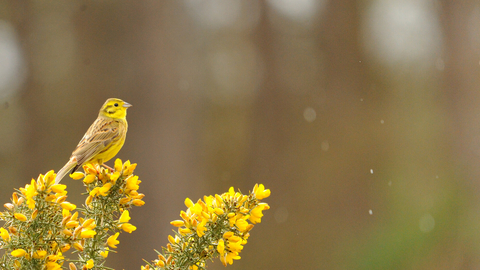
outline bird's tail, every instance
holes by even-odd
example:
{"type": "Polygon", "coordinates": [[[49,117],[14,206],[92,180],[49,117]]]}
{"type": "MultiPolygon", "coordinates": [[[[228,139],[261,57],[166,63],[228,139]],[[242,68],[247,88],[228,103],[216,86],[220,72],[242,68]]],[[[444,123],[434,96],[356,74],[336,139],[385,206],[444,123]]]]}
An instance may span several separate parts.
{"type": "Polygon", "coordinates": [[[63,177],[71,172],[71,171],[77,164],[76,160],[72,159],[70,159],[58,172],[55,180],[55,184],[57,184],[61,181],[63,177]]]}

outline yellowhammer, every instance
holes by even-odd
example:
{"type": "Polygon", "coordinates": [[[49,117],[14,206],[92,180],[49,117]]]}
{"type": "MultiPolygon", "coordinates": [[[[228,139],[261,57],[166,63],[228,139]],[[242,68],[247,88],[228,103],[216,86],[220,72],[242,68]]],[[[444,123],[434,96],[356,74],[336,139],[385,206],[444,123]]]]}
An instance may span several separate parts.
{"type": "Polygon", "coordinates": [[[113,158],[120,150],[125,142],[128,125],[126,120],[127,108],[131,107],[132,105],[120,99],[114,98],[109,98],[104,104],[101,109],[97,118],[87,131],[73,152],[69,160],[58,173],[55,182],[58,184],[67,173],[72,173],[85,164],[91,163],[101,165],[105,162],[113,158]]]}

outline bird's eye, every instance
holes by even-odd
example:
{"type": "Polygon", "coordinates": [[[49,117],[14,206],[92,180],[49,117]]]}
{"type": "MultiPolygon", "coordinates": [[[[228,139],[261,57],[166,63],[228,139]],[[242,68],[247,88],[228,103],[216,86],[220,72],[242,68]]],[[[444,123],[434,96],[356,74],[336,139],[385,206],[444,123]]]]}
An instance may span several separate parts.
{"type": "Polygon", "coordinates": [[[117,103],[115,103],[114,106],[117,107],[120,105],[117,103]]]}

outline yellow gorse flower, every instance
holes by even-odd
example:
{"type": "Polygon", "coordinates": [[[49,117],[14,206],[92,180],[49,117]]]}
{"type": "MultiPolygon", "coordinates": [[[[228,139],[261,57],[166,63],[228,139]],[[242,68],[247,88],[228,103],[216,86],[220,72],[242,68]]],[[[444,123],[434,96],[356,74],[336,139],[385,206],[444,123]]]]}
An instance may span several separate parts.
{"type": "Polygon", "coordinates": [[[33,258],[38,259],[42,259],[46,257],[47,253],[47,251],[45,250],[38,250],[33,254],[33,258]]]}
{"type": "Polygon", "coordinates": [[[23,214],[19,213],[15,213],[14,216],[17,220],[24,221],[28,220],[27,219],[27,217],[23,214]]]}
{"type": "Polygon", "coordinates": [[[120,223],[119,227],[126,232],[130,233],[136,230],[136,227],[129,223],[126,223],[130,220],[129,211],[127,210],[125,210],[121,215],[119,219],[119,223],[120,223]]]}
{"type": "Polygon", "coordinates": [[[132,202],[133,205],[138,206],[142,206],[146,203],[142,200],[140,199],[133,199],[132,202]]]}
{"type": "Polygon", "coordinates": [[[73,243],[73,247],[77,250],[80,251],[84,251],[84,248],[82,244],[78,242],[74,242],[76,243],[73,243]]]}
{"type": "Polygon", "coordinates": [[[120,159],[116,159],[114,165],[114,167],[115,171],[120,172],[122,171],[123,165],[121,160],[120,159]]]}
{"type": "Polygon", "coordinates": [[[138,190],[140,181],[138,180],[138,176],[132,176],[127,179],[127,190],[131,190],[129,191],[136,190],[134,191],[138,190]]]}
{"type": "Polygon", "coordinates": [[[265,189],[263,184],[257,185],[259,184],[256,184],[253,190],[253,192],[258,200],[261,200],[270,196],[270,191],[269,189],[265,189]]]}
{"type": "Polygon", "coordinates": [[[62,269],[61,265],[55,262],[47,262],[46,267],[47,270],[57,270],[62,269]]]}
{"type": "Polygon", "coordinates": [[[85,265],[86,268],[89,269],[93,268],[94,266],[94,262],[91,258],[90,261],[89,259],[85,265]]]}
{"type": "Polygon", "coordinates": [[[85,174],[81,172],[75,172],[69,175],[72,179],[77,180],[81,179],[85,177],[85,174]]]}
{"type": "Polygon", "coordinates": [[[27,204],[30,209],[33,209],[35,206],[35,201],[32,199],[38,194],[37,189],[36,181],[33,178],[30,185],[26,184],[25,188],[20,188],[20,190],[25,197],[27,201],[27,204]]]}
{"type": "Polygon", "coordinates": [[[260,223],[261,221],[261,217],[263,217],[263,215],[262,211],[264,210],[268,210],[269,208],[268,204],[262,203],[261,203],[255,207],[255,208],[251,210],[251,215],[249,218],[249,219],[253,224],[260,223]]]}
{"type": "Polygon", "coordinates": [[[21,257],[25,256],[26,252],[24,249],[17,249],[13,251],[12,250],[11,255],[14,257],[21,257]]]}
{"type": "Polygon", "coordinates": [[[86,176],[83,181],[85,184],[89,184],[93,182],[96,178],[96,175],[94,174],[90,174],[86,176]]]}
{"type": "Polygon", "coordinates": [[[120,217],[119,220],[120,223],[125,223],[129,221],[130,221],[129,211],[127,210],[123,211],[123,212],[120,217]]]}
{"type": "Polygon", "coordinates": [[[110,183],[107,183],[99,189],[98,193],[103,196],[106,196],[107,195],[109,190],[112,188],[113,184],[109,182],[110,183]]]}
{"type": "Polygon", "coordinates": [[[60,184],[56,184],[51,187],[51,188],[53,192],[57,193],[61,193],[65,192],[66,186],[67,185],[60,184]]]}
{"type": "Polygon", "coordinates": [[[3,228],[0,228],[0,237],[6,242],[10,241],[10,236],[7,230],[3,228]]]}
{"type": "Polygon", "coordinates": [[[69,250],[70,250],[71,246],[70,244],[65,244],[65,245],[61,247],[61,252],[65,252],[69,250]]]}
{"type": "Polygon", "coordinates": [[[100,254],[102,257],[107,258],[108,256],[109,250],[108,246],[107,248],[104,249],[106,250],[101,251],[100,254]]]}
{"type": "Polygon", "coordinates": [[[91,238],[97,234],[98,233],[93,230],[89,229],[82,229],[80,234],[80,238],[91,238]]]}
{"type": "Polygon", "coordinates": [[[82,227],[85,228],[90,229],[94,229],[96,226],[94,219],[89,219],[85,220],[82,224],[82,227]]]}
{"type": "Polygon", "coordinates": [[[130,233],[136,230],[136,227],[133,225],[129,223],[125,223],[121,225],[122,230],[124,230],[126,232],[130,233]]]}
{"type": "Polygon", "coordinates": [[[117,238],[119,235],[118,231],[117,233],[109,237],[107,241],[108,246],[110,246],[112,248],[117,248],[117,246],[115,246],[119,244],[119,240],[118,242],[117,238]]]}
{"type": "Polygon", "coordinates": [[[221,257],[224,254],[225,250],[224,240],[222,239],[221,238],[218,242],[217,246],[217,250],[220,254],[221,257]]]}

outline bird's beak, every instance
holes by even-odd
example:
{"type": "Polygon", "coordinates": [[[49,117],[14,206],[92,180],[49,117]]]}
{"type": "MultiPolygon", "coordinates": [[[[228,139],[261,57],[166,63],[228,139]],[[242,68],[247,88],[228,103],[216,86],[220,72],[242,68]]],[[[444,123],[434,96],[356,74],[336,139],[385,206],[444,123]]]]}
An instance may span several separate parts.
{"type": "Polygon", "coordinates": [[[124,102],[123,107],[128,108],[132,106],[132,105],[126,102],[124,102]]]}

